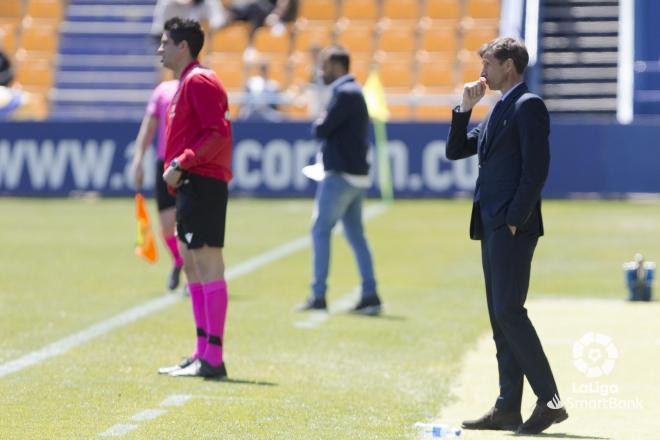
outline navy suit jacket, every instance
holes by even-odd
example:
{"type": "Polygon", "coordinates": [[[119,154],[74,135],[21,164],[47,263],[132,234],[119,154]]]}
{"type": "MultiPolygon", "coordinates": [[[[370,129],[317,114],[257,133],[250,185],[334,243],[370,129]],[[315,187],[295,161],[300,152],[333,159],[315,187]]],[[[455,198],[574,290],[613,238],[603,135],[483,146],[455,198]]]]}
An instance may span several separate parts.
{"type": "Polygon", "coordinates": [[[325,114],[313,123],[312,129],[313,135],[323,140],[322,150],[324,170],[359,175],[368,175],[369,167],[367,160],[367,152],[369,147],[368,136],[369,118],[366,103],[360,86],[351,75],[346,75],[333,85],[333,93],[325,114]]]}
{"type": "Polygon", "coordinates": [[[543,100],[538,96],[529,92],[524,83],[515,88],[501,104],[502,108],[497,112],[487,135],[486,132],[492,113],[468,134],[467,129],[471,112],[453,112],[446,153],[448,159],[455,160],[479,154],[479,173],[476,185],[470,230],[471,238],[477,240],[483,238],[483,228],[493,230],[507,224],[516,226],[519,231],[541,236],[544,232],[541,211],[541,192],[548,174],[550,158],[549,145],[549,116],[543,100]]]}

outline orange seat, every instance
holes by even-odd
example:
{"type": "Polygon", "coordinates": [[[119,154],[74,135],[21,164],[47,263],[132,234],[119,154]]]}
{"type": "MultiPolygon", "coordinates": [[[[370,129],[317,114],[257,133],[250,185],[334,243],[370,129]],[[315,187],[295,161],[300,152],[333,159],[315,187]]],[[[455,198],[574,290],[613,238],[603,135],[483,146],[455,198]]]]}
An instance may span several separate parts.
{"type": "Polygon", "coordinates": [[[25,88],[26,96],[24,103],[12,114],[11,118],[15,120],[43,120],[47,118],[49,113],[48,102],[46,95],[47,91],[35,89],[33,90],[25,88]]]}
{"type": "Polygon", "coordinates": [[[303,102],[299,102],[295,103],[290,103],[279,108],[284,112],[288,119],[294,120],[305,121],[311,120],[312,118],[309,113],[309,110],[307,104],[303,102]]]}
{"type": "Polygon", "coordinates": [[[310,20],[336,20],[338,15],[336,0],[302,0],[299,7],[298,16],[310,20]]]}
{"type": "Polygon", "coordinates": [[[383,0],[383,16],[393,19],[403,19],[414,20],[419,18],[420,15],[419,0],[383,0]]]}
{"type": "Polygon", "coordinates": [[[26,15],[36,18],[52,19],[61,20],[63,13],[63,9],[61,0],[29,0],[26,12],[26,15]]]}
{"type": "Polygon", "coordinates": [[[416,24],[406,21],[403,22],[391,21],[383,26],[379,33],[380,35],[378,48],[386,52],[406,52],[410,53],[414,51],[416,47],[416,24]]]}
{"type": "Polygon", "coordinates": [[[219,52],[223,53],[230,52],[243,52],[246,48],[248,44],[248,25],[244,23],[234,23],[229,26],[215,32],[212,37],[212,52],[219,52]]]}
{"type": "Polygon", "coordinates": [[[0,24],[0,48],[4,50],[7,54],[12,54],[16,51],[17,41],[17,30],[18,26],[16,24],[7,22],[0,24]]]}
{"type": "Polygon", "coordinates": [[[332,42],[332,29],[324,25],[319,26],[308,24],[296,31],[294,43],[294,49],[302,52],[306,52],[314,45],[321,47],[328,47],[332,42]]]}
{"type": "MultiPolygon", "coordinates": [[[[270,59],[266,59],[262,60],[268,64],[268,78],[278,82],[281,89],[287,88],[289,81],[289,64],[286,57],[277,57],[270,59]]],[[[246,67],[247,77],[248,78],[252,76],[258,76],[260,73],[260,69],[261,63],[255,63],[246,67]]]]}
{"type": "Polygon", "coordinates": [[[466,16],[478,19],[484,18],[491,19],[499,19],[500,11],[500,0],[467,0],[466,16]]]}
{"type": "Polygon", "coordinates": [[[366,57],[351,58],[350,65],[350,72],[356,79],[360,84],[364,85],[365,82],[372,66],[372,62],[370,58],[366,57]]]}
{"type": "Polygon", "coordinates": [[[337,38],[337,43],[348,49],[351,54],[355,53],[370,54],[374,51],[374,25],[371,23],[359,23],[349,22],[348,26],[340,32],[337,38]]]}
{"type": "Polygon", "coordinates": [[[51,63],[48,59],[30,58],[19,59],[16,71],[16,81],[23,86],[28,87],[34,87],[38,88],[49,89],[53,86],[54,78],[53,67],[51,63]]]}
{"type": "Polygon", "coordinates": [[[23,9],[22,0],[0,0],[0,17],[5,18],[10,18],[17,19],[23,15],[23,9]]]}
{"type": "Polygon", "coordinates": [[[289,53],[291,48],[291,36],[288,31],[281,34],[274,35],[269,27],[262,27],[256,30],[254,38],[254,46],[259,52],[270,53],[289,53]]]}
{"type": "Polygon", "coordinates": [[[424,0],[425,4],[421,15],[434,19],[459,19],[461,16],[461,0],[424,0]]]}
{"type": "Polygon", "coordinates": [[[477,104],[472,110],[471,116],[471,120],[476,121],[480,121],[484,119],[490,110],[491,106],[490,105],[482,104],[477,104]]]}
{"type": "Polygon", "coordinates": [[[461,68],[461,73],[460,80],[462,84],[478,80],[481,74],[482,69],[482,65],[481,61],[471,60],[472,61],[463,62],[461,68]]]}
{"type": "Polygon", "coordinates": [[[414,114],[416,119],[422,121],[450,121],[452,117],[452,108],[448,105],[438,105],[422,104],[418,104],[415,108],[414,114]]]}
{"type": "Polygon", "coordinates": [[[443,89],[448,92],[453,88],[453,65],[448,59],[444,59],[432,59],[421,61],[419,65],[419,85],[430,88],[437,89],[443,89]]]}
{"type": "Polygon", "coordinates": [[[408,91],[412,88],[413,82],[414,62],[412,58],[400,58],[387,58],[379,63],[378,68],[378,72],[383,86],[387,89],[404,89],[408,91]]]}
{"type": "Polygon", "coordinates": [[[227,56],[219,55],[217,56],[209,56],[204,64],[213,70],[214,70],[220,81],[227,90],[240,90],[244,88],[244,67],[241,57],[237,56],[227,56]]]}
{"type": "Polygon", "coordinates": [[[20,43],[22,48],[28,51],[48,53],[54,55],[57,49],[58,41],[58,32],[59,24],[51,20],[25,20],[20,43]]]}
{"type": "Polygon", "coordinates": [[[352,20],[375,20],[379,18],[379,8],[376,0],[343,0],[341,14],[342,16],[352,20]]]}
{"type": "Polygon", "coordinates": [[[457,29],[452,25],[456,22],[432,22],[427,28],[421,30],[420,41],[420,49],[430,52],[442,52],[451,55],[457,50],[457,29]]]}
{"type": "Polygon", "coordinates": [[[413,116],[413,107],[409,104],[388,104],[388,109],[390,117],[393,120],[406,121],[414,119],[413,116]]]}
{"type": "Polygon", "coordinates": [[[497,37],[498,33],[498,29],[497,25],[481,24],[475,24],[464,29],[463,48],[464,48],[470,51],[477,51],[486,43],[497,37]]]}

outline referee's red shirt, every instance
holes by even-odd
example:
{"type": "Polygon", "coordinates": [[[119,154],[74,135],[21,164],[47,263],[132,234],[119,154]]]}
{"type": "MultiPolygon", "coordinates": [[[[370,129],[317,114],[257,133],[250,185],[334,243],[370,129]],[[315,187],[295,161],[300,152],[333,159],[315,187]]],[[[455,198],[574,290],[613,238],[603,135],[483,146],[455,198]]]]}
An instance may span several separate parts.
{"type": "Polygon", "coordinates": [[[212,70],[203,67],[195,60],[183,70],[177,92],[169,106],[167,120],[165,166],[169,166],[170,160],[175,159],[184,170],[197,174],[229,182],[232,177],[231,167],[232,153],[232,133],[229,115],[227,93],[212,70]],[[206,141],[215,131],[218,135],[217,141],[210,144],[206,141]]]}

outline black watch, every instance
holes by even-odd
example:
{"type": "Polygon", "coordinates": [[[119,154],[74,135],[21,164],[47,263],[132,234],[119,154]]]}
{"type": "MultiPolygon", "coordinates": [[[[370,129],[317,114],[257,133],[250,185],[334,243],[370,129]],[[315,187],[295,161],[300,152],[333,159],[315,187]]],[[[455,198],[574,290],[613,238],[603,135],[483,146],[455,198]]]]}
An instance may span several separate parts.
{"type": "Polygon", "coordinates": [[[173,159],[170,163],[169,167],[175,169],[173,170],[182,171],[182,169],[179,164],[177,160],[175,159],[173,159]]]}

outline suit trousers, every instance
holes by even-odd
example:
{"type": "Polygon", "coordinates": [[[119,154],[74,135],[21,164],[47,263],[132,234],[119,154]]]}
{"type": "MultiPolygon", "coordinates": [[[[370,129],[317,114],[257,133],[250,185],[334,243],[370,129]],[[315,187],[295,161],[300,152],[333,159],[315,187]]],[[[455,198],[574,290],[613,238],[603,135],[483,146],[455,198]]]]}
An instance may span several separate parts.
{"type": "Polygon", "coordinates": [[[547,403],[557,392],[555,381],[548,361],[536,332],[524,306],[529,286],[531,262],[538,239],[537,235],[518,231],[514,237],[506,224],[493,230],[483,227],[484,236],[481,241],[482,259],[489,316],[496,347],[500,390],[495,406],[500,410],[520,412],[523,388],[523,378],[526,376],[539,402],[547,403]]]}

